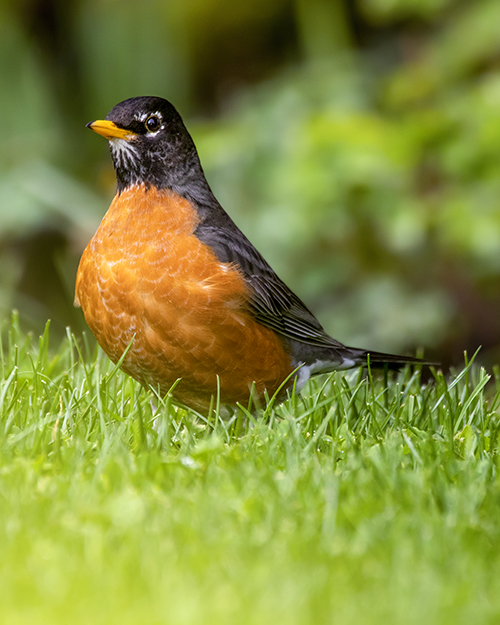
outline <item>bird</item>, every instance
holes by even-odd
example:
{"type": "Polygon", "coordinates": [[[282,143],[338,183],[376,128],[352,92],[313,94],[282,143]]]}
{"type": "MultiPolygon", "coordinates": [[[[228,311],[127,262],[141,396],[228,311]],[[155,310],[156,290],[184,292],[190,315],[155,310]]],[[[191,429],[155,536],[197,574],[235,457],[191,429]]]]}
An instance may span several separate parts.
{"type": "Polygon", "coordinates": [[[174,105],[159,96],[144,96],[127,99],[114,106],[105,118],[87,123],[87,127],[108,140],[116,177],[116,194],[98,229],[81,256],[75,284],[75,306],[81,306],[87,324],[107,356],[131,377],[184,405],[198,411],[207,411],[215,400],[226,406],[248,405],[274,396],[282,401],[293,386],[298,393],[312,375],[363,366],[396,368],[434,363],[415,358],[350,347],[331,337],[301,299],[283,282],[218,202],[206,179],[195,144],[174,105]]]}

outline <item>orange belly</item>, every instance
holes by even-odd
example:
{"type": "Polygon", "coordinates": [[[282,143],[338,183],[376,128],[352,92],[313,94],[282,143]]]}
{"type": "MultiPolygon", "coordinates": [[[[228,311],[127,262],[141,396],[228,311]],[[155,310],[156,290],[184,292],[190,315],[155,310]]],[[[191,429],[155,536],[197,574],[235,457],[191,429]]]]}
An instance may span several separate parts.
{"type": "Polygon", "coordinates": [[[255,321],[245,309],[248,288],[238,270],[229,264],[220,262],[210,248],[192,234],[198,222],[197,213],[188,201],[164,190],[160,191],[139,186],[128,189],[114,199],[99,228],[82,255],[77,275],[75,303],[81,305],[88,325],[111,360],[117,362],[128,345],[132,343],[121,368],[139,381],[160,388],[164,394],[180,379],[173,394],[176,399],[198,409],[206,408],[219,389],[221,402],[231,404],[248,402],[252,384],[258,397],[262,397],[266,388],[271,396],[292,370],[291,359],[278,335],[255,321]]]}

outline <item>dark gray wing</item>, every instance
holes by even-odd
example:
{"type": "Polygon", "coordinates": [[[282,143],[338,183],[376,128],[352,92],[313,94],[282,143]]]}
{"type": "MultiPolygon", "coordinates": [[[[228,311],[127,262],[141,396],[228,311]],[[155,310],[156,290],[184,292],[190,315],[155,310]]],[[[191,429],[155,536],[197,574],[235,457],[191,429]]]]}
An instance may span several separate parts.
{"type": "Polygon", "coordinates": [[[292,340],[322,347],[344,348],[343,344],[330,337],[307,307],[286,285],[275,273],[267,262],[231,220],[219,225],[200,224],[194,233],[198,238],[210,246],[221,262],[232,263],[240,270],[246,281],[251,294],[248,304],[251,314],[263,325],[292,340]]]}

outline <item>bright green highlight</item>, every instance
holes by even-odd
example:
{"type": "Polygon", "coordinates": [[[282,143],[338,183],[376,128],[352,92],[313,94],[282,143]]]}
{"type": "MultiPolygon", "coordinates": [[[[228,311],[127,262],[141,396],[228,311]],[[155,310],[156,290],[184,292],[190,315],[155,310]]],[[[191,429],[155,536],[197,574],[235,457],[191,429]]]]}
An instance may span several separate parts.
{"type": "Polygon", "coordinates": [[[48,348],[48,330],[38,342],[20,332],[15,317],[4,333],[0,383],[0,622],[11,624],[141,624],[277,624],[447,624],[490,623],[500,611],[500,487],[498,468],[500,385],[489,379],[485,371],[470,365],[457,375],[423,384],[418,373],[405,372],[391,379],[385,389],[383,375],[364,378],[357,372],[315,379],[300,396],[253,418],[241,414],[225,422],[212,413],[207,420],[158,400],[159,414],[153,417],[150,394],[114,368],[103,355],[83,346],[80,355],[71,337],[56,352],[48,348]]]}

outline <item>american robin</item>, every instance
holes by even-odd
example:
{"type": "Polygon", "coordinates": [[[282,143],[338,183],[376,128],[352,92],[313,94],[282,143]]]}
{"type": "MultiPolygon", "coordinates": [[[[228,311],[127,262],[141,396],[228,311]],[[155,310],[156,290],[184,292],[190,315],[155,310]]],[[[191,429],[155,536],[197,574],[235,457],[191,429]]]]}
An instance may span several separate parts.
{"type": "Polygon", "coordinates": [[[294,384],[299,391],[311,375],[365,365],[369,356],[371,365],[396,367],[408,364],[427,364],[423,360],[348,347],[329,336],[304,303],[289,289],[221,207],[206,180],[195,146],[180,116],[171,103],[159,97],[136,97],[117,104],[104,119],[86,124],[92,130],[108,139],[117,180],[117,193],[97,231],[83,253],[77,273],[75,306],[81,305],[87,323],[108,356],[116,364],[129,346],[121,368],[135,379],[167,393],[176,382],[173,398],[196,409],[206,409],[217,394],[223,404],[247,403],[252,392],[258,399],[294,384]]]}

